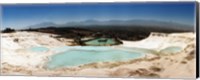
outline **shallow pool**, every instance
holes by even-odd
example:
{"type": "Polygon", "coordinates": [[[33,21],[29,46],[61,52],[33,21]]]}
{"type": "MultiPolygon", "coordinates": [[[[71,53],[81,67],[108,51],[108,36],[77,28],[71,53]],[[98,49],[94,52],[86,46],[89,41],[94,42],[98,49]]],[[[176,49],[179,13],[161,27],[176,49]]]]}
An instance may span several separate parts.
{"type": "Polygon", "coordinates": [[[90,46],[103,46],[103,45],[113,45],[119,43],[117,41],[111,38],[110,40],[109,38],[98,38],[98,39],[94,39],[95,40],[87,41],[85,42],[86,45],[90,45],[90,46]],[[101,42],[103,40],[103,42],[101,42]],[[105,41],[104,41],[105,40],[105,41]]]}
{"type": "Polygon", "coordinates": [[[50,50],[48,48],[44,47],[37,46],[35,47],[31,47],[29,50],[33,52],[44,52],[50,50]]]}
{"type": "Polygon", "coordinates": [[[59,53],[54,55],[50,58],[51,60],[47,63],[46,67],[49,69],[52,69],[62,67],[67,67],[76,66],[84,64],[92,63],[96,62],[100,62],[117,61],[124,61],[137,58],[144,56],[145,55],[141,52],[137,51],[132,51],[129,49],[125,50],[120,48],[118,49],[110,47],[100,46],[102,47],[88,46],[77,46],[73,47],[65,46],[66,47],[55,48],[51,50],[55,50],[57,52],[62,51],[59,53]]]}
{"type": "Polygon", "coordinates": [[[176,53],[181,51],[183,49],[181,47],[173,46],[169,47],[166,48],[161,50],[160,52],[163,53],[161,52],[168,53],[176,53]]]}

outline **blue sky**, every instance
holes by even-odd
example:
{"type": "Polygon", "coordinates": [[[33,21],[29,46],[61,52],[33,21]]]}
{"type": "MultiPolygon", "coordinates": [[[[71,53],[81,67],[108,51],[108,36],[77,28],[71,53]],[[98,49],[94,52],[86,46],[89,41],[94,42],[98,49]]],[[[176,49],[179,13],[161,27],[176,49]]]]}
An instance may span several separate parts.
{"type": "Polygon", "coordinates": [[[165,21],[169,21],[186,24],[191,25],[195,24],[194,23],[195,13],[195,3],[193,2],[184,2],[180,3],[181,2],[177,3],[107,3],[95,4],[97,3],[89,4],[44,4],[31,4],[6,5],[2,5],[3,21],[3,27],[8,27],[19,28],[23,27],[44,22],[52,22],[60,24],[73,21],[82,21],[91,19],[96,20],[102,21],[111,20],[129,20],[133,19],[152,20],[165,21]]]}

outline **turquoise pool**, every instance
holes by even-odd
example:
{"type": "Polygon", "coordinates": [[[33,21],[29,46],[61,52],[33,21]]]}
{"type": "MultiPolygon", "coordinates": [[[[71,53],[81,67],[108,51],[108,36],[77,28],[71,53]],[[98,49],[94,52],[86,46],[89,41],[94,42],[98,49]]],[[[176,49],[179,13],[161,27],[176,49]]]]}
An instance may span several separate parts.
{"type": "Polygon", "coordinates": [[[143,52],[135,51],[132,49],[127,49],[127,50],[119,48],[120,49],[111,48],[113,47],[99,46],[64,46],[66,47],[62,47],[51,49],[54,51],[59,52],[59,51],[61,52],[50,57],[50,61],[47,63],[46,67],[49,69],[53,69],[63,67],[67,67],[78,66],[84,64],[92,63],[96,62],[100,62],[117,61],[124,61],[137,58],[144,56],[143,52]]]}
{"type": "Polygon", "coordinates": [[[50,50],[48,48],[44,47],[37,46],[35,47],[31,47],[29,50],[33,52],[44,52],[50,50]]]}
{"type": "MultiPolygon", "coordinates": [[[[49,50],[58,54],[53,55],[49,57],[50,59],[45,66],[48,69],[53,69],[63,67],[68,67],[77,66],[85,64],[93,63],[98,62],[105,62],[120,61],[124,61],[141,57],[143,57],[145,53],[157,53],[156,51],[152,50],[139,48],[121,47],[115,47],[115,48],[108,46],[64,46],[62,47],[58,47],[49,49],[44,47],[34,47],[30,48],[31,51],[36,52],[44,52],[49,50]]],[[[182,48],[174,46],[170,47],[168,47],[164,49],[163,48],[160,52],[174,53],[178,52],[182,50],[182,48]]]]}
{"type": "Polygon", "coordinates": [[[183,49],[181,47],[173,46],[169,47],[166,48],[161,50],[160,52],[163,53],[161,52],[168,53],[176,53],[181,51],[183,49]]]}
{"type": "Polygon", "coordinates": [[[97,46],[109,45],[113,45],[117,43],[114,39],[101,38],[97,38],[99,39],[95,39],[90,41],[85,42],[86,45],[97,46]],[[98,42],[102,40],[105,40],[105,42],[98,42]]]}

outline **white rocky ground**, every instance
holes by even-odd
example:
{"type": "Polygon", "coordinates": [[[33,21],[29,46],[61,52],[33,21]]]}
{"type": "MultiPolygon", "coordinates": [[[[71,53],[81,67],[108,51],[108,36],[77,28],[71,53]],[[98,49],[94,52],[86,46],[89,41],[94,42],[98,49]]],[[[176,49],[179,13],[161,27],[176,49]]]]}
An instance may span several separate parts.
{"type": "MultiPolygon", "coordinates": [[[[34,46],[43,46],[48,47],[61,46],[65,46],[65,43],[63,43],[67,41],[67,38],[66,41],[60,41],[59,41],[52,37],[50,36],[55,36],[57,35],[52,35],[43,33],[31,32],[15,32],[17,33],[1,34],[1,56],[3,56],[1,60],[2,63],[7,62],[8,64],[22,66],[31,67],[35,67],[37,66],[46,60],[49,52],[46,53],[48,54],[37,54],[26,51],[26,49],[27,49],[34,46]],[[18,39],[18,41],[14,41],[17,39],[18,39]]],[[[68,41],[70,41],[69,39],[68,41]]]]}
{"type": "Polygon", "coordinates": [[[79,76],[114,77],[151,77],[174,78],[195,78],[195,74],[196,68],[195,69],[196,62],[195,53],[194,55],[196,45],[195,44],[195,33],[175,33],[171,34],[157,33],[153,33],[147,38],[143,40],[139,41],[123,41],[123,45],[115,46],[116,48],[121,46],[128,47],[144,48],[158,51],[167,47],[172,46],[178,46],[184,49],[182,51],[175,54],[161,54],[163,53],[155,54],[150,54],[143,58],[128,61],[124,62],[106,62],[86,64],[81,66],[70,68],[62,68],[54,70],[47,70],[42,67],[48,59],[47,57],[55,53],[52,52],[38,53],[34,53],[24,50],[34,46],[44,46],[49,48],[59,46],[71,45],[71,39],[57,39],[51,36],[55,36],[57,35],[43,33],[33,32],[17,32],[15,33],[7,33],[1,34],[1,69],[2,75],[23,75],[54,76],[79,76]]]}

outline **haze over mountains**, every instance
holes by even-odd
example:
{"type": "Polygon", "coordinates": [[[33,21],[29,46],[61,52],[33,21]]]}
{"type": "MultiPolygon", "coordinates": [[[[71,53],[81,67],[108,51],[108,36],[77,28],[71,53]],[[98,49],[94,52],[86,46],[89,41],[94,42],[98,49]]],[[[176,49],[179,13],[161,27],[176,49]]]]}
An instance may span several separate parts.
{"type": "MultiPolygon", "coordinates": [[[[109,37],[114,38],[112,37],[118,38],[124,40],[130,40],[134,41],[137,40],[141,40],[147,37],[152,33],[150,32],[172,33],[185,32],[194,32],[194,27],[191,25],[186,25],[173,22],[166,22],[150,20],[128,20],[124,21],[120,20],[99,21],[95,20],[85,20],[87,21],[74,22],[70,22],[63,24],[58,24],[51,22],[45,22],[29,26],[23,29],[18,30],[21,31],[34,31],[38,32],[55,34],[60,35],[60,37],[76,39],[78,37],[109,37]]],[[[11,32],[16,31],[11,29],[6,29],[1,32],[11,32]]]]}
{"type": "Polygon", "coordinates": [[[64,24],[58,24],[51,22],[45,22],[33,25],[28,26],[27,28],[37,28],[54,27],[58,28],[61,27],[74,27],[78,28],[93,29],[111,29],[109,28],[116,29],[124,30],[139,29],[137,28],[143,29],[141,28],[155,29],[157,28],[165,30],[170,30],[187,31],[194,31],[194,29],[192,25],[188,25],[172,22],[167,22],[151,20],[111,20],[105,21],[89,20],[85,20],[87,21],[73,22],[68,22],[64,24]]]}

